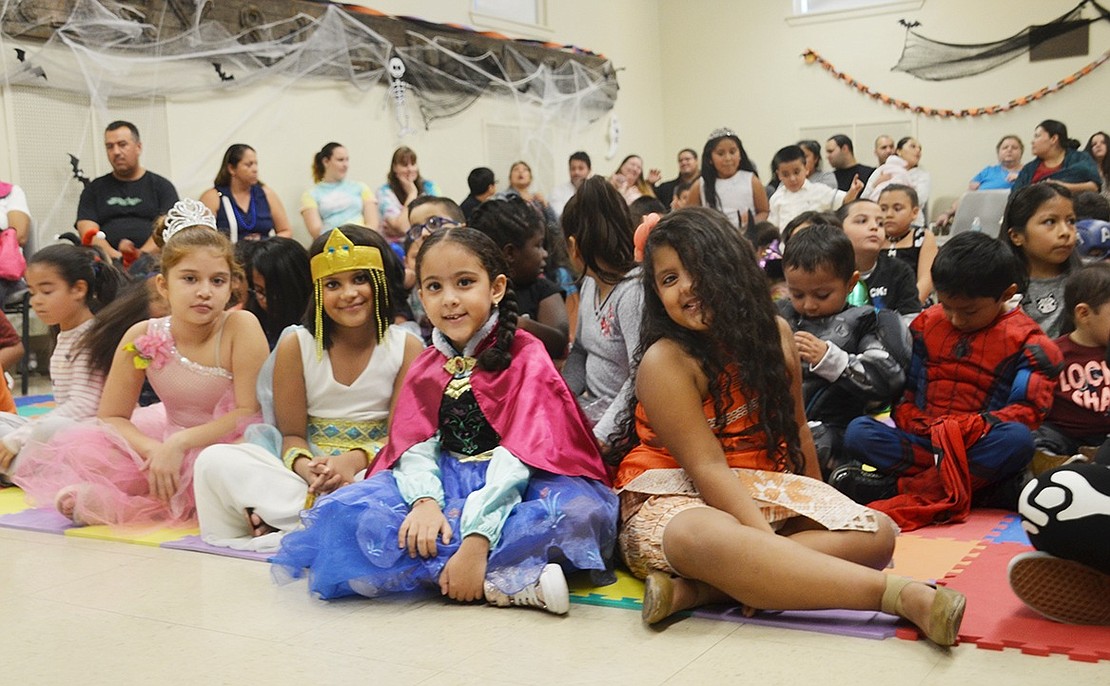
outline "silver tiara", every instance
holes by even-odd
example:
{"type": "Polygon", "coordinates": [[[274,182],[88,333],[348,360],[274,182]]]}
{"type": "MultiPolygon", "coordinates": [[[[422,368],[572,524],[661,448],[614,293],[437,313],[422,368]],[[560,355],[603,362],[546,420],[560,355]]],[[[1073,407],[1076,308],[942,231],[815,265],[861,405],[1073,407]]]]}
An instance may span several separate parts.
{"type": "Polygon", "coordinates": [[[738,137],[734,131],[726,127],[714,129],[709,135],[708,140],[712,140],[717,138],[732,137],[738,137]]]}
{"type": "Polygon", "coordinates": [[[164,242],[168,242],[174,234],[183,229],[199,226],[205,226],[215,230],[217,229],[215,217],[209,209],[202,203],[192,198],[184,198],[175,203],[167,214],[165,228],[162,235],[164,242]]]}

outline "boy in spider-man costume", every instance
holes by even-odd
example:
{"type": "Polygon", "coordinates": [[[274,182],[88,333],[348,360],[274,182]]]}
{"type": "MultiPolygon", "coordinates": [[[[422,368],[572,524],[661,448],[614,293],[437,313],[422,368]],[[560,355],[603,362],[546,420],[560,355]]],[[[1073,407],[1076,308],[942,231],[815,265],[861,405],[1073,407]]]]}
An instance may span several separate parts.
{"type": "Polygon", "coordinates": [[[864,416],[850,422],[845,437],[845,452],[854,460],[830,476],[830,481],[848,494],[890,514],[905,529],[966,517],[972,503],[1013,508],[1034,449],[1031,431],[1039,426],[1052,405],[1054,382],[1063,358],[1058,348],[1023,311],[1008,304],[1021,282],[1020,267],[1004,244],[979,232],[958,235],[941,249],[931,270],[939,303],[925,310],[911,325],[913,352],[903,396],[891,412],[896,428],[864,416]]]}

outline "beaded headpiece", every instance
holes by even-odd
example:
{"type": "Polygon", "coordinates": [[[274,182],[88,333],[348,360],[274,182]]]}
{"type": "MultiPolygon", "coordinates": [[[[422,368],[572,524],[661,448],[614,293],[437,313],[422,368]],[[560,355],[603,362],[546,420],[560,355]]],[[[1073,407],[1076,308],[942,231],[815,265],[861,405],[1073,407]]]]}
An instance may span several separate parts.
{"type": "Polygon", "coordinates": [[[215,230],[217,229],[215,217],[207,207],[197,200],[190,198],[185,198],[176,202],[166,215],[165,227],[162,234],[163,241],[167,242],[180,230],[197,226],[205,226],[215,230]]]}
{"type": "Polygon", "coordinates": [[[722,127],[713,130],[709,135],[708,140],[727,137],[738,137],[734,131],[726,127],[722,127]]]}
{"type": "Polygon", "coordinates": [[[321,359],[323,355],[323,309],[322,282],[326,277],[343,272],[357,270],[365,270],[369,272],[375,293],[374,312],[379,344],[383,339],[388,323],[379,304],[388,302],[388,290],[382,253],[378,248],[370,246],[355,245],[336,227],[331,230],[322,252],[310,259],[311,275],[314,283],[315,313],[315,335],[317,359],[321,359]]]}

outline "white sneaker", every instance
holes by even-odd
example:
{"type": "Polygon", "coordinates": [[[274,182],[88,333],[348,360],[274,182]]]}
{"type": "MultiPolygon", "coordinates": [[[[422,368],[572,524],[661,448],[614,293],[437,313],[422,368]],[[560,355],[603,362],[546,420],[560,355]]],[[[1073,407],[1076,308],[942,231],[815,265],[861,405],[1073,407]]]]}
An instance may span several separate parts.
{"type": "Polygon", "coordinates": [[[569,590],[561,567],[556,564],[547,564],[536,583],[513,595],[504,594],[487,581],[485,585],[485,595],[487,602],[500,607],[519,606],[536,607],[558,615],[568,614],[569,608],[569,590]]]}

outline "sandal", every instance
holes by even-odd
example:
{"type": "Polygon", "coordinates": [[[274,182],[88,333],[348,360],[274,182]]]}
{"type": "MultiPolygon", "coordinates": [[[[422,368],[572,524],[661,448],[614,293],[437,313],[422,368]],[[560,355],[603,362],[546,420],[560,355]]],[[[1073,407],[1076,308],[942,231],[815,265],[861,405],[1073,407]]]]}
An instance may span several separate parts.
{"type": "Polygon", "coordinates": [[[642,608],[642,620],[648,624],[655,624],[673,614],[674,594],[674,584],[670,575],[660,571],[654,571],[649,574],[645,580],[644,593],[642,608]]]}
{"type": "MultiPolygon", "coordinates": [[[[936,592],[929,613],[929,628],[918,627],[928,639],[941,646],[950,646],[956,643],[966,604],[966,598],[963,594],[943,586],[934,586],[936,592]]],[[[915,582],[910,578],[887,575],[886,584],[881,603],[881,611],[906,618],[902,606],[901,593],[905,586],[915,582]]]]}

